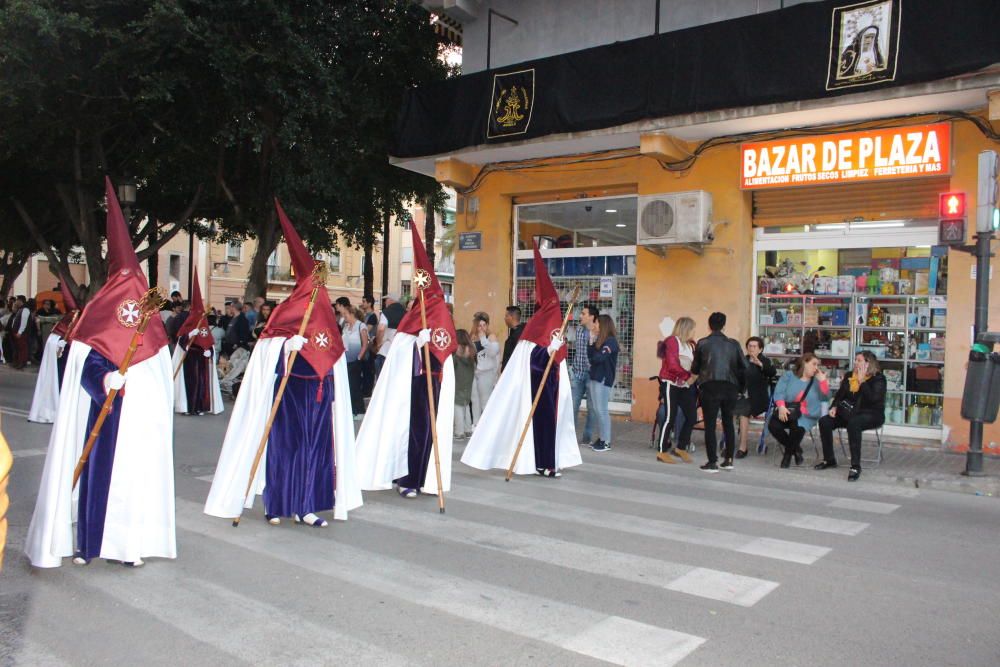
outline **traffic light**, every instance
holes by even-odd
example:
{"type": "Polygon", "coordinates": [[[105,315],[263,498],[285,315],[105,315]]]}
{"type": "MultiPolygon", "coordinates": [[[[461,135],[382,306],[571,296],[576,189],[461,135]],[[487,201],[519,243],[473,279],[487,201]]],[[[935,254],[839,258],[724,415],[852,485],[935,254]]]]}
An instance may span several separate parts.
{"type": "Polygon", "coordinates": [[[966,192],[947,192],[939,195],[939,243],[943,245],[965,244],[966,208],[966,192]]]}

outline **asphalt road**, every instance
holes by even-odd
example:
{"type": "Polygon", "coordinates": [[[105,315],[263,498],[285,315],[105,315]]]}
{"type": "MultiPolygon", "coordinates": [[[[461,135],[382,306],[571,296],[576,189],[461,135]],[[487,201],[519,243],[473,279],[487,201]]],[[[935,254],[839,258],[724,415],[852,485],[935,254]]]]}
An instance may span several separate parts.
{"type": "Polygon", "coordinates": [[[775,470],[749,467],[709,476],[692,465],[668,466],[652,461],[645,445],[619,446],[607,453],[584,452],[584,464],[557,480],[531,477],[505,484],[499,473],[484,474],[457,464],[446,516],[439,516],[433,496],[406,501],[391,492],[365,493],[365,506],[326,529],[266,525],[258,504],[238,529],[201,513],[228,416],[175,419],[178,560],[151,560],[137,571],[101,563],[34,571],[21,553],[51,427],[25,422],[34,375],[0,369],[0,405],[5,433],[15,453],[9,544],[0,584],[0,663],[14,665],[534,665],[833,666],[858,665],[994,667],[1000,663],[1000,563],[1000,499],[781,474],[775,470]]]}

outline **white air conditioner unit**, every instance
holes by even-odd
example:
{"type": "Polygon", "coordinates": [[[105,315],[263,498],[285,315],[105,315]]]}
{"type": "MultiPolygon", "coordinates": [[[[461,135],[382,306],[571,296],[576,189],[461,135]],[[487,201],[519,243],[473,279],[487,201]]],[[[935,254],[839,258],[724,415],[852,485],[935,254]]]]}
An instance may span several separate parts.
{"type": "Polygon", "coordinates": [[[714,239],[711,226],[712,210],[712,199],[710,194],[704,190],[639,196],[638,203],[637,245],[646,246],[657,246],[683,244],[702,244],[710,242],[714,239]]]}

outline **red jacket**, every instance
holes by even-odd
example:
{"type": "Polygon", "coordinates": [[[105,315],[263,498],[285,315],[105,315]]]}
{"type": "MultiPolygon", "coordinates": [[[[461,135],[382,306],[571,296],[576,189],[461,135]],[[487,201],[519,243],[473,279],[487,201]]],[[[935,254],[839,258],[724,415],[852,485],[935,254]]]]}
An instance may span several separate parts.
{"type": "Polygon", "coordinates": [[[691,373],[683,368],[680,363],[679,346],[676,336],[669,336],[665,341],[665,354],[662,360],[661,368],[659,374],[659,378],[677,384],[685,383],[692,377],[691,373]]]}

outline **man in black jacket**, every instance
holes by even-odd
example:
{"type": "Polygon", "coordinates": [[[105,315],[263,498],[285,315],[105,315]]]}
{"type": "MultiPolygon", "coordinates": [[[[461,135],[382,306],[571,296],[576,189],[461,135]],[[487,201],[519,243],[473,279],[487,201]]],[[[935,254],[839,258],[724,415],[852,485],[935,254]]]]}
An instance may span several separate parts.
{"type": "Polygon", "coordinates": [[[509,329],[509,333],[504,345],[504,347],[501,364],[501,372],[502,372],[516,347],[525,326],[521,321],[522,315],[521,309],[517,306],[507,306],[504,318],[505,323],[509,329]]]}
{"type": "Polygon", "coordinates": [[[242,313],[242,304],[238,302],[231,302],[227,304],[227,313],[230,318],[223,341],[222,350],[223,356],[229,357],[236,348],[243,348],[249,350],[249,343],[251,336],[251,331],[250,326],[245,314],[242,313]]]}
{"type": "Polygon", "coordinates": [[[695,350],[691,373],[697,376],[703,413],[705,439],[708,461],[701,469],[711,473],[719,472],[718,449],[715,426],[720,410],[726,449],[721,469],[729,470],[733,468],[734,447],[736,442],[733,413],[736,402],[745,385],[745,373],[747,366],[740,344],[723,333],[726,322],[726,314],[714,311],[709,318],[710,335],[699,340],[695,350]]]}

